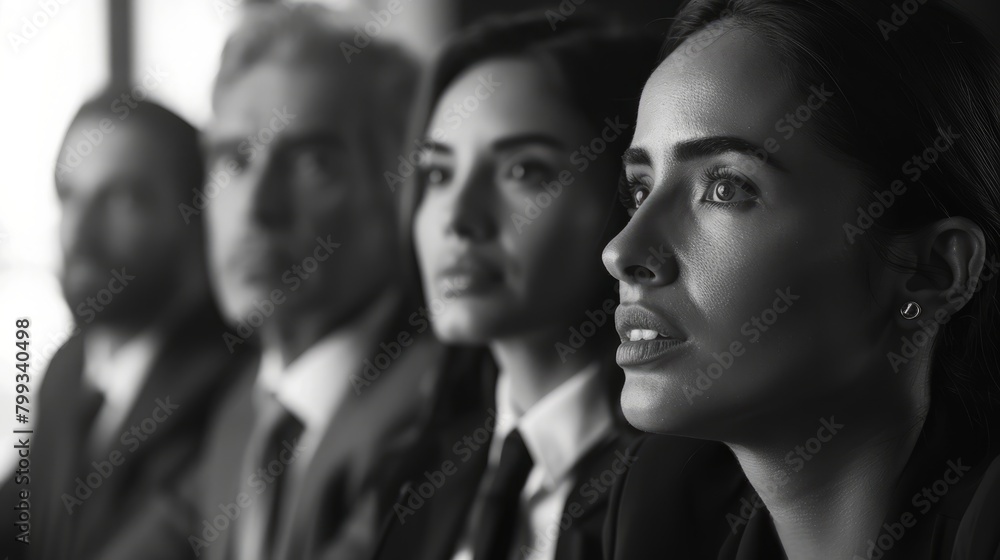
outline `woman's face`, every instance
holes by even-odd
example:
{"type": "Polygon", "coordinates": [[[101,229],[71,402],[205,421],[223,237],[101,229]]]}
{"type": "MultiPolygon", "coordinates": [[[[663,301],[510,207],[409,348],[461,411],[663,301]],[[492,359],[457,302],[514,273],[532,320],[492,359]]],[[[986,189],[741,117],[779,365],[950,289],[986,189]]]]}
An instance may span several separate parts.
{"type": "Polygon", "coordinates": [[[460,74],[441,95],[426,132],[428,147],[420,162],[424,194],[413,221],[416,248],[429,311],[436,334],[444,341],[476,343],[548,329],[562,329],[592,306],[607,282],[600,264],[600,239],[613,197],[613,187],[620,164],[610,153],[591,161],[579,151],[600,134],[594,123],[585,122],[543,70],[531,61],[511,58],[485,61],[460,74]]]}
{"type": "Polygon", "coordinates": [[[637,207],[627,226],[604,250],[605,267],[621,281],[617,326],[624,341],[616,356],[627,374],[622,400],[627,419],[640,429],[731,441],[760,434],[762,426],[777,425],[791,417],[820,417],[855,406],[887,406],[903,376],[892,376],[885,353],[899,350],[900,341],[893,328],[901,302],[894,301],[884,268],[863,241],[850,242],[844,224],[855,224],[862,188],[861,174],[819,145],[811,117],[823,111],[834,84],[816,84],[806,96],[794,91],[768,46],[746,30],[735,28],[695,35],[657,68],[642,92],[637,126],[624,171],[637,207]]]}

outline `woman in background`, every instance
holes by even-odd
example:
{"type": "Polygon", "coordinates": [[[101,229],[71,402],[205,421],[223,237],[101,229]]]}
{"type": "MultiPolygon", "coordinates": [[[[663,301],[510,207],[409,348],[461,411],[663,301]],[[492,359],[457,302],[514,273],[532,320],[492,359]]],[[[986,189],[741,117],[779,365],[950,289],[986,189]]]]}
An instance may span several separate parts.
{"type": "Polygon", "coordinates": [[[613,362],[613,310],[617,302],[611,280],[600,266],[600,249],[620,228],[626,216],[617,201],[615,185],[636,110],[637,95],[657,55],[658,43],[638,33],[597,23],[579,14],[555,27],[541,14],[493,20],[470,29],[448,44],[434,66],[418,127],[424,149],[411,198],[413,242],[430,321],[437,336],[446,343],[487,350],[455,353],[446,375],[447,391],[423,442],[424,458],[413,461],[409,487],[402,492],[384,532],[380,558],[497,560],[511,557],[560,560],[601,558],[601,531],[611,484],[632,464],[625,453],[631,437],[617,407],[622,374],[613,362]]]}
{"type": "MultiPolygon", "coordinates": [[[[627,374],[621,401],[628,421],[642,430],[725,442],[734,452],[752,488],[726,515],[733,530],[718,558],[748,560],[754,558],[997,558],[1000,535],[1000,463],[994,461],[998,435],[997,252],[1000,241],[1000,62],[980,33],[940,2],[921,2],[901,25],[889,0],[707,0],[687,3],[674,23],[665,58],[644,87],[633,141],[624,158],[624,185],[632,218],[604,252],[605,265],[621,282],[617,320],[622,342],[616,358],[627,374]],[[670,258],[654,269],[645,262],[649,246],[662,246],[670,258]]],[[[620,488],[619,510],[641,507],[656,474],[631,472],[620,488]]],[[[629,546],[619,535],[615,558],[631,558],[629,546]]]]}

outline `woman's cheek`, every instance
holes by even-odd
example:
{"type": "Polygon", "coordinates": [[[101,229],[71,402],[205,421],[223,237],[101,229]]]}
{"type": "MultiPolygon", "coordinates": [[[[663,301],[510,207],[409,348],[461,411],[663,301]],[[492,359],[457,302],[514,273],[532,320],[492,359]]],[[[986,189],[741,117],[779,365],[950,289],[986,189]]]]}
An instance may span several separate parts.
{"type": "MultiPolygon", "coordinates": [[[[414,234],[414,241],[418,263],[425,290],[429,296],[434,297],[437,289],[432,281],[431,264],[434,259],[434,247],[441,246],[436,238],[434,226],[435,218],[442,218],[440,215],[436,216],[433,210],[433,201],[425,199],[418,208],[414,216],[413,226],[414,234]]],[[[439,219],[437,228],[442,227],[439,219]]]]}

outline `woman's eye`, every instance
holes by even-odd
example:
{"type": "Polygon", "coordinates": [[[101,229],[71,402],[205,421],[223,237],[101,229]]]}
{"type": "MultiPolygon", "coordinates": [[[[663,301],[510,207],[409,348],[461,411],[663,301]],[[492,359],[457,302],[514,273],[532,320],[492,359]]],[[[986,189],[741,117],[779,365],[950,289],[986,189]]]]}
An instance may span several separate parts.
{"type": "Polygon", "coordinates": [[[450,173],[445,169],[438,166],[428,166],[422,170],[424,186],[433,187],[440,186],[447,183],[450,179],[450,173]]]}
{"type": "Polygon", "coordinates": [[[325,172],[328,164],[325,158],[319,153],[311,151],[300,153],[295,155],[292,160],[292,164],[297,171],[304,174],[317,174],[325,172]]]}
{"type": "Polygon", "coordinates": [[[524,183],[540,182],[549,178],[550,174],[550,170],[548,166],[543,163],[534,161],[523,161],[511,165],[507,172],[507,178],[516,181],[524,183]]]}
{"type": "Polygon", "coordinates": [[[632,190],[631,197],[631,202],[630,215],[634,213],[649,195],[649,189],[641,184],[632,190]]]}
{"type": "Polygon", "coordinates": [[[707,187],[704,200],[708,202],[727,204],[733,204],[750,201],[756,198],[756,189],[746,180],[741,177],[717,172],[710,172],[706,178],[707,187]]]}
{"type": "Polygon", "coordinates": [[[646,181],[623,174],[619,183],[619,194],[621,202],[625,207],[630,218],[648,197],[650,193],[650,188],[646,181]]]}

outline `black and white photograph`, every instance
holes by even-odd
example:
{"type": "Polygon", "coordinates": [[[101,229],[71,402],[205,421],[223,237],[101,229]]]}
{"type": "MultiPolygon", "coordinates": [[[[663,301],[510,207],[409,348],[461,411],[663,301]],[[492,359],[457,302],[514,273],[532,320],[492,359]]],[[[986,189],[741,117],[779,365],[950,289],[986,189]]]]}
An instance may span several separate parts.
{"type": "Polygon", "coordinates": [[[1000,560],[1000,1],[987,0],[0,0],[0,107],[6,121],[0,147],[0,560],[1000,560]]]}

